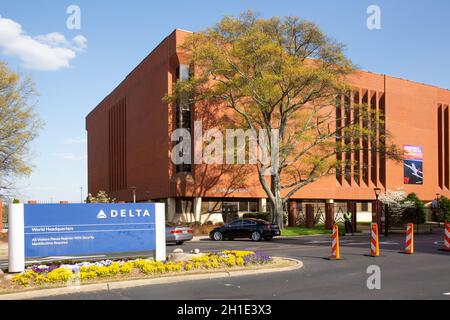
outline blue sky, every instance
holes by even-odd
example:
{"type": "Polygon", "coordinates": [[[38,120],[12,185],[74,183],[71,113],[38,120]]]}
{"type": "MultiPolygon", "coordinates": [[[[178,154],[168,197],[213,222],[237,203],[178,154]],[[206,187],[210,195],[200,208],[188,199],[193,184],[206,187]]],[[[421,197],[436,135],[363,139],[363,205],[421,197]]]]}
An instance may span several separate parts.
{"type": "Polygon", "coordinates": [[[54,39],[64,51],[43,51],[39,61],[32,63],[25,59],[36,59],[33,52],[26,54],[6,43],[0,43],[0,59],[7,62],[12,69],[33,77],[40,95],[36,107],[39,114],[46,124],[39,137],[33,144],[31,158],[35,172],[29,177],[18,182],[18,196],[23,200],[33,199],[45,201],[58,200],[80,201],[80,186],[86,194],[87,181],[85,117],[159,42],[176,28],[198,31],[214,24],[224,15],[236,15],[249,8],[264,17],[293,15],[315,22],[329,35],[348,46],[346,53],[353,62],[362,69],[435,85],[450,89],[450,64],[448,60],[450,49],[450,27],[448,20],[450,13],[450,0],[421,1],[389,0],[335,0],[290,0],[229,0],[225,1],[201,0],[183,1],[179,0],[165,1],[92,1],[75,0],[71,1],[51,0],[32,1],[18,0],[2,0],[0,6],[0,21],[21,26],[21,40],[46,42],[54,39]],[[65,11],[69,5],[78,5],[81,10],[81,30],[70,30],[65,26],[68,15],[65,11]],[[374,4],[381,8],[381,30],[370,30],[366,27],[367,7],[374,4]],[[72,39],[82,35],[83,45],[72,39]],[[64,42],[59,38],[47,36],[56,34],[64,36],[64,42]]]}

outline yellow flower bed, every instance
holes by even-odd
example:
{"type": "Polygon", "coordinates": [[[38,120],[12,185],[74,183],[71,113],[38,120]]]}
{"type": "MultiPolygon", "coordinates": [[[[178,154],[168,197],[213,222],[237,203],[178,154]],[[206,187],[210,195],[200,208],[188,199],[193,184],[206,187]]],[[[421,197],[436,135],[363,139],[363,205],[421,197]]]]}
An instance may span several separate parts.
{"type": "Polygon", "coordinates": [[[227,251],[205,254],[201,256],[192,258],[188,261],[173,262],[173,261],[164,262],[156,261],[153,259],[139,259],[131,261],[109,262],[107,266],[100,263],[94,264],[84,264],[79,267],[72,266],[59,267],[50,271],[36,272],[31,269],[13,277],[12,281],[23,286],[34,285],[65,283],[78,278],[83,282],[100,278],[112,277],[129,274],[134,271],[147,275],[154,275],[195,270],[209,270],[239,266],[239,267],[261,263],[267,263],[268,259],[261,262],[255,261],[255,253],[250,251],[227,251]]]}

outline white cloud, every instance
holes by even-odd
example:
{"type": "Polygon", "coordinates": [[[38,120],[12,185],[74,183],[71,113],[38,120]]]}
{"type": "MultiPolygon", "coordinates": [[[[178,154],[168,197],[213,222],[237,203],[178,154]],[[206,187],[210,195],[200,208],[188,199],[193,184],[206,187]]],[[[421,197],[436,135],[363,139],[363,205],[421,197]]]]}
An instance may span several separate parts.
{"type": "Polygon", "coordinates": [[[75,45],[76,45],[75,50],[80,51],[84,51],[87,47],[87,40],[84,36],[80,35],[78,35],[74,37],[72,41],[73,41],[75,45]]]}
{"type": "Polygon", "coordinates": [[[63,143],[65,145],[76,145],[85,144],[87,143],[87,139],[85,138],[68,138],[70,139],[66,139],[63,143]]]}
{"type": "Polygon", "coordinates": [[[42,35],[35,37],[35,41],[36,40],[51,47],[60,47],[60,46],[64,47],[68,47],[69,43],[65,37],[65,36],[57,32],[53,32],[46,35],[42,35]]]}
{"type": "Polygon", "coordinates": [[[74,161],[78,161],[85,160],[87,159],[87,155],[77,155],[73,153],[52,153],[52,157],[53,156],[61,160],[74,161]]]}
{"type": "Polygon", "coordinates": [[[34,37],[27,35],[20,24],[10,19],[0,17],[0,48],[2,48],[4,54],[17,57],[21,60],[24,67],[37,70],[49,71],[58,70],[62,68],[66,68],[70,66],[70,61],[76,58],[76,51],[85,51],[87,44],[87,39],[82,36],[78,36],[73,39],[73,44],[66,39],[65,36],[57,32],[53,32],[45,35],[41,35],[34,37]]]}

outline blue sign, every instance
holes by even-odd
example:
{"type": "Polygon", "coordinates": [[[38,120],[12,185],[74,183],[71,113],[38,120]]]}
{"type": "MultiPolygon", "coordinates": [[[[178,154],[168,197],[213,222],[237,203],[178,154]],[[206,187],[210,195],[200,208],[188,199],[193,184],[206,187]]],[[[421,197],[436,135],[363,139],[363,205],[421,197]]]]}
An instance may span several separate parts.
{"type": "Polygon", "coordinates": [[[24,205],[25,246],[25,258],[102,254],[150,251],[156,250],[156,237],[155,204],[147,203],[143,204],[68,204],[24,205]]]}

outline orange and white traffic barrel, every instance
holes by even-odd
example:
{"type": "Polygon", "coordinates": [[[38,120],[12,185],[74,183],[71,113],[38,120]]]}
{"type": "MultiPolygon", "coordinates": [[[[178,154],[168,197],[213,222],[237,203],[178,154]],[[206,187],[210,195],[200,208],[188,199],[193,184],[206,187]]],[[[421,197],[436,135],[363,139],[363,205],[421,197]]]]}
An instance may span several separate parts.
{"type": "Polygon", "coordinates": [[[332,240],[332,254],[330,259],[333,260],[339,260],[341,259],[340,254],[339,232],[339,228],[338,225],[334,225],[333,227],[332,240]]]}
{"type": "Polygon", "coordinates": [[[444,247],[441,249],[445,251],[450,251],[450,223],[445,223],[445,232],[444,243],[444,247]]]}
{"type": "Polygon", "coordinates": [[[409,254],[413,254],[414,252],[414,224],[410,223],[407,226],[406,238],[405,249],[404,253],[409,254]]]}
{"type": "Polygon", "coordinates": [[[378,224],[376,223],[372,223],[371,232],[371,256],[374,257],[378,257],[380,254],[379,241],[378,224]]]}

